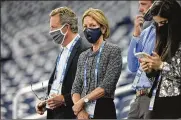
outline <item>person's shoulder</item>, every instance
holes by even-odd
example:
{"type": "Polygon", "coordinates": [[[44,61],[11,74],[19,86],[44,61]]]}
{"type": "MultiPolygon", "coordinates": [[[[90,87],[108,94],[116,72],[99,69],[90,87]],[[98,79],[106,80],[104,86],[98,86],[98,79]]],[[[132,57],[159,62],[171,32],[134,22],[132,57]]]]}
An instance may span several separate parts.
{"type": "Polygon", "coordinates": [[[116,44],[110,43],[111,42],[106,42],[106,47],[107,45],[105,52],[106,56],[110,59],[114,61],[116,59],[120,61],[120,65],[121,64],[122,58],[122,48],[116,44]]]}
{"type": "Polygon", "coordinates": [[[91,44],[86,40],[81,37],[79,38],[80,40],[80,50],[83,51],[84,51],[90,48],[91,46],[91,44]]]}
{"type": "Polygon", "coordinates": [[[86,58],[85,57],[88,53],[90,50],[90,48],[88,48],[86,49],[80,53],[80,54],[79,58],[84,59],[82,58],[86,58]]]}
{"type": "Polygon", "coordinates": [[[107,50],[112,51],[120,51],[121,52],[122,51],[121,47],[116,44],[110,43],[111,42],[106,42],[106,46],[107,50]]]}
{"type": "Polygon", "coordinates": [[[152,24],[151,24],[141,32],[147,32],[151,30],[149,29],[155,30],[155,27],[153,22],[152,24]]]}

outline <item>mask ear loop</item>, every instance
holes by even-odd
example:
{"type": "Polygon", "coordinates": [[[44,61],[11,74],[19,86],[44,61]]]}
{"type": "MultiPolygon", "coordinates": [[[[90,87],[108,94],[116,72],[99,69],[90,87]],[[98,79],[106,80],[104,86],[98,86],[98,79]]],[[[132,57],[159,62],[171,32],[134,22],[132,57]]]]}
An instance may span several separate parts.
{"type": "Polygon", "coordinates": [[[69,25],[67,23],[65,24],[59,29],[57,30],[60,30],[61,34],[66,35],[68,31],[67,29],[66,33],[63,33],[62,30],[66,25],[69,25]]]}
{"type": "Polygon", "coordinates": [[[64,34],[62,31],[62,29],[67,25],[69,25],[67,23],[65,24],[59,29],[62,35],[64,36],[62,42],[60,44],[62,45],[65,40],[65,37],[68,31],[68,28],[67,30],[64,34]]]}
{"type": "Polygon", "coordinates": [[[61,33],[61,34],[65,35],[62,31],[63,27],[65,27],[65,25],[69,25],[67,23],[65,24],[60,28],[55,30],[53,30],[48,33],[57,32],[55,31],[60,31],[61,33]]]}

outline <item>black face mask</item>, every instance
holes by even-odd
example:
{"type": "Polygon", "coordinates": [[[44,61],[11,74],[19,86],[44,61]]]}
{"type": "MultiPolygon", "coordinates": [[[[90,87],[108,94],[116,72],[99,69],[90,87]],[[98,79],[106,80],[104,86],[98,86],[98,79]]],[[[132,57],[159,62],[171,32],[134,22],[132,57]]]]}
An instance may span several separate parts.
{"type": "Polygon", "coordinates": [[[91,28],[87,28],[84,30],[84,34],[85,36],[88,41],[88,42],[92,43],[96,43],[98,39],[99,39],[102,34],[101,29],[99,28],[93,28],[95,29],[91,28]]]}
{"type": "Polygon", "coordinates": [[[165,25],[159,27],[159,32],[163,39],[167,39],[168,35],[168,23],[163,24],[165,25]]]}

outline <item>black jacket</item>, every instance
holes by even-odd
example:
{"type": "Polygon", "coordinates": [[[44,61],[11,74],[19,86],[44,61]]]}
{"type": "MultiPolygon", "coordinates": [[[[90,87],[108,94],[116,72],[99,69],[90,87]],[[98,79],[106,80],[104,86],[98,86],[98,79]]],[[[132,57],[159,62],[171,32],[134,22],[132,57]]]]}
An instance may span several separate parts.
{"type": "MultiPolygon", "coordinates": [[[[75,45],[73,49],[67,64],[65,75],[65,77],[63,81],[62,90],[61,92],[64,97],[66,106],[63,105],[63,106],[56,108],[53,110],[47,109],[47,118],[50,119],[70,119],[75,118],[75,116],[72,110],[73,103],[71,95],[71,91],[73,82],[75,77],[77,66],[77,64],[79,56],[82,52],[90,47],[90,44],[86,44],[85,42],[87,41],[83,41],[80,37],[79,39],[75,45]]],[[[51,76],[49,80],[48,87],[48,95],[50,91],[51,90],[51,86],[49,85],[53,84],[55,71],[56,67],[56,64],[55,67],[51,76]]]]}

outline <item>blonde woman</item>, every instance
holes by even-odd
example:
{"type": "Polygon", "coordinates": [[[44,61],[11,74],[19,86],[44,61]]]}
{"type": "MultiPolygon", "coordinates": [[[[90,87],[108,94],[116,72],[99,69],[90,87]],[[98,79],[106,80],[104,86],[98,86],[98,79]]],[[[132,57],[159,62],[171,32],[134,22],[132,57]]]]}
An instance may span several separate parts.
{"type": "Polygon", "coordinates": [[[107,40],[110,34],[110,30],[107,19],[102,11],[98,9],[89,8],[83,15],[82,23],[84,30],[84,34],[86,38],[92,45],[92,47],[82,53],[79,58],[75,80],[73,84],[71,94],[72,94],[72,98],[74,105],[72,108],[74,112],[78,119],[86,119],[90,118],[101,119],[116,119],[116,112],[114,102],[113,103],[114,98],[114,94],[116,87],[117,82],[121,73],[122,65],[122,61],[121,50],[118,46],[108,43],[107,40]]]}

